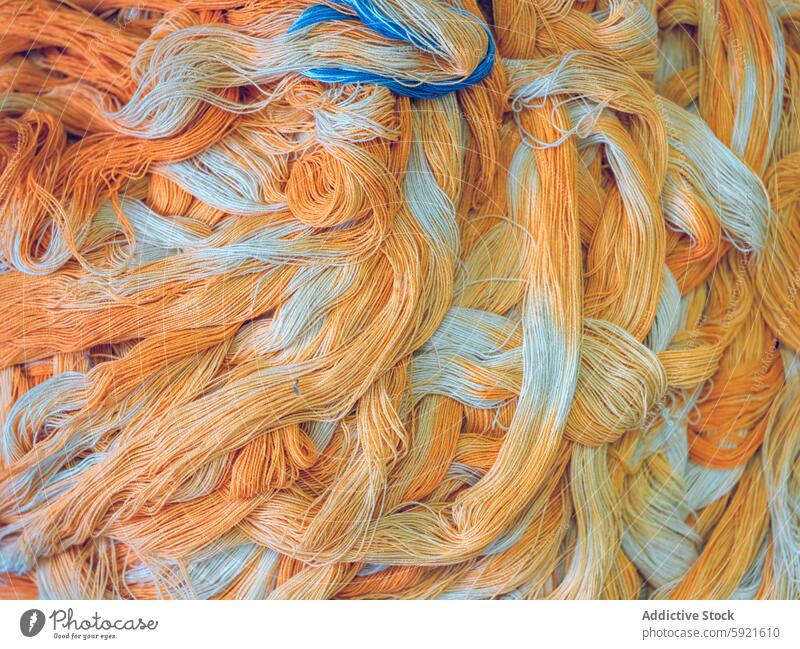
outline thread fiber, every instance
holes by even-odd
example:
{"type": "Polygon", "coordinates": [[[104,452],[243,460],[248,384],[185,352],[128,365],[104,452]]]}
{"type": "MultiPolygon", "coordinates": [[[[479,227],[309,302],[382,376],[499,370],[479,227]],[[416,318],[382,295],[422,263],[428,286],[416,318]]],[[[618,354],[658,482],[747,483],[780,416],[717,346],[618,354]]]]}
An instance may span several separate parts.
{"type": "Polygon", "coordinates": [[[0,598],[517,598],[800,598],[800,5],[796,0],[494,0],[187,0],[3,0],[0,11],[0,598]]]}

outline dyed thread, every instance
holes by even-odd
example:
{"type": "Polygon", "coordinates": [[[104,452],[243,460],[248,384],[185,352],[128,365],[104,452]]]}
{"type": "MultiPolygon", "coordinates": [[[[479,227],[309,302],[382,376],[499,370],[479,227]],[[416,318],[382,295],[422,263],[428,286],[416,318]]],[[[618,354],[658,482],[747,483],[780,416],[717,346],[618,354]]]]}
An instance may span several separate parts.
{"type": "Polygon", "coordinates": [[[0,597],[87,598],[796,598],[800,596],[800,338],[800,121],[800,4],[779,0],[495,0],[490,6],[470,0],[7,0],[0,13],[0,306],[0,597]]]}

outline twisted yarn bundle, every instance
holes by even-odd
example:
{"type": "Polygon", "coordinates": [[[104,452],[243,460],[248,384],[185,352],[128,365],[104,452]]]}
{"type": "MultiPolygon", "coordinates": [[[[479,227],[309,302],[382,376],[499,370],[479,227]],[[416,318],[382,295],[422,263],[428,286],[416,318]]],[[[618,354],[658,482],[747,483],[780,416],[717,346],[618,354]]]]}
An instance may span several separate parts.
{"type": "Polygon", "coordinates": [[[800,3],[796,0],[494,0],[216,0],[3,0],[0,14],[0,598],[799,598],[800,591],[800,3]]]}

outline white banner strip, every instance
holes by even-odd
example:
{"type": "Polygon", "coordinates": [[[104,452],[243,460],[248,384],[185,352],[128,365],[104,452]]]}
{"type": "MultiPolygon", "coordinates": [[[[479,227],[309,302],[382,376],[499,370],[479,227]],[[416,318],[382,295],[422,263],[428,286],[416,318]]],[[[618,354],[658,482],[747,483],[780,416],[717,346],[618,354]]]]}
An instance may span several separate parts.
{"type": "Polygon", "coordinates": [[[794,602],[725,601],[709,602],[502,601],[380,602],[262,602],[0,601],[0,647],[88,646],[98,644],[114,648],[205,647],[322,647],[371,648],[484,647],[488,649],[511,647],[639,647],[643,646],[724,647],[800,647],[800,604],[794,602]]]}

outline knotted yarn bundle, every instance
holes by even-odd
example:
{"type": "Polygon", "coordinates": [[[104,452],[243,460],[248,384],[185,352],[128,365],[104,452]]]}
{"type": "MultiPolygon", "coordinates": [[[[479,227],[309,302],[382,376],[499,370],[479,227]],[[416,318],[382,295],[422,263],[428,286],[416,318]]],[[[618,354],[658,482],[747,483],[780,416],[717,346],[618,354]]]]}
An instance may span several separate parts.
{"type": "Polygon", "coordinates": [[[557,598],[800,598],[800,2],[796,0],[337,0],[2,0],[0,15],[0,598],[104,598],[557,598]]]}

